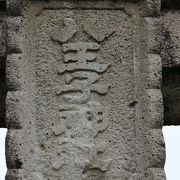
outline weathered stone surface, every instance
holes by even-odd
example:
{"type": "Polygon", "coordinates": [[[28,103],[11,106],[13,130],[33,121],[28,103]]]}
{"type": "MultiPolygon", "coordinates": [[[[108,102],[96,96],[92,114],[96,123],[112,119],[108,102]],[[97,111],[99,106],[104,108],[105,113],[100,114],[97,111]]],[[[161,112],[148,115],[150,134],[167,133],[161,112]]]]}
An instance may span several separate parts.
{"type": "Polygon", "coordinates": [[[6,38],[7,44],[7,49],[8,53],[21,53],[22,51],[22,38],[23,38],[21,33],[22,33],[21,25],[22,21],[21,17],[13,17],[15,18],[10,17],[12,18],[7,18],[7,23],[6,21],[7,30],[6,28],[7,33],[5,34],[7,34],[6,38]]]}
{"type": "Polygon", "coordinates": [[[35,79],[37,94],[36,101],[39,110],[37,114],[38,119],[37,128],[45,127],[44,129],[38,132],[40,141],[46,150],[41,156],[48,158],[47,164],[40,163],[43,168],[43,175],[44,179],[58,179],[59,176],[63,179],[90,179],[88,178],[101,179],[104,175],[104,179],[129,178],[136,168],[131,164],[135,164],[135,154],[132,150],[135,145],[133,142],[128,142],[125,138],[132,139],[134,134],[131,128],[130,121],[125,122],[126,118],[133,119],[134,109],[127,106],[129,102],[133,97],[133,92],[129,92],[134,83],[130,80],[133,74],[128,72],[132,67],[132,39],[132,25],[127,14],[118,10],[114,12],[111,10],[69,10],[63,9],[61,10],[44,10],[32,23],[37,26],[32,30],[33,34],[26,34],[33,42],[34,40],[35,47],[31,46],[32,51],[27,58],[33,63],[36,72],[35,79]],[[94,19],[95,17],[99,19],[98,23],[101,24],[101,19],[107,23],[116,26],[116,33],[102,42],[104,44],[98,44],[85,32],[83,27],[87,19],[94,19]],[[67,19],[70,14],[78,29],[77,33],[64,44],[55,43],[51,38],[51,33],[54,28],[58,28],[60,22],[67,19]],[[65,122],[65,127],[58,136],[54,136],[52,129],[65,122]],[[66,75],[77,75],[68,85],[66,75]],[[98,79],[91,79],[91,74],[97,75],[98,79]],[[128,131],[132,131],[127,137],[122,134],[128,131]],[[89,76],[84,76],[84,72],[88,72],[89,76]],[[103,143],[107,145],[102,147],[99,145],[103,143]],[[104,87],[106,83],[111,86],[104,87]],[[123,93],[117,95],[118,91],[123,93]],[[72,16],[73,12],[77,16],[72,16]],[[66,105],[68,110],[64,110],[66,105]],[[125,161],[124,165],[120,161],[125,161]],[[121,76],[122,72],[125,77],[121,76]],[[121,44],[121,49],[118,48],[121,44]],[[119,136],[119,139],[114,138],[119,136]],[[117,113],[120,112],[125,115],[117,113]]]}
{"type": "Polygon", "coordinates": [[[22,78],[24,78],[23,75],[24,77],[23,67],[22,58],[20,54],[11,54],[13,55],[9,55],[7,56],[6,65],[6,81],[8,88],[9,91],[17,90],[21,90],[23,85],[21,84],[23,84],[25,80],[22,78]]]}
{"type": "Polygon", "coordinates": [[[60,1],[56,0],[48,1],[12,1],[7,1],[9,15],[7,19],[7,27],[6,32],[7,40],[6,81],[8,90],[6,100],[6,120],[8,131],[6,142],[6,150],[8,171],[5,179],[42,180],[114,180],[165,179],[163,168],[165,159],[164,152],[164,143],[161,129],[163,124],[163,106],[161,90],[162,68],[159,45],[155,39],[157,28],[153,28],[158,21],[159,9],[160,5],[159,1],[96,1],[60,1]]]}

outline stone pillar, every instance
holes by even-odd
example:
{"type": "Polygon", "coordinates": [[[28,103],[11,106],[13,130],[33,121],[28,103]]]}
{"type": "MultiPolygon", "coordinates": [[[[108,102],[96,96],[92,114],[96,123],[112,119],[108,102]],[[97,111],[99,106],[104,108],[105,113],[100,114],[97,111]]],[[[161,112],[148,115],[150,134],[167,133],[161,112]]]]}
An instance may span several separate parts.
{"type": "Polygon", "coordinates": [[[5,180],[101,180],[140,180],[161,180],[165,179],[163,167],[165,159],[164,144],[162,133],[163,117],[163,106],[161,90],[161,59],[159,55],[159,47],[155,39],[156,30],[155,25],[159,14],[160,2],[156,0],[152,1],[99,1],[73,1],[69,0],[65,1],[53,0],[48,1],[18,0],[7,0],[7,9],[9,16],[6,21],[7,56],[6,65],[6,79],[8,91],[6,101],[6,122],[8,129],[6,141],[6,151],[8,171],[5,180]]]}

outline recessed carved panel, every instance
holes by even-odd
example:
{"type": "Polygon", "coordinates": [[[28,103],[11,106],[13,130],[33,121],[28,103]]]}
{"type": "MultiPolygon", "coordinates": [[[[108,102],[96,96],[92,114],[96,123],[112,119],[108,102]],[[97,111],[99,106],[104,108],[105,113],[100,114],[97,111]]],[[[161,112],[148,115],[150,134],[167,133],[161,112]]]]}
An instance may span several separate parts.
{"type": "Polygon", "coordinates": [[[133,62],[133,29],[131,16],[120,9],[113,10],[107,9],[100,10],[96,9],[89,9],[74,10],[66,9],[45,9],[38,13],[36,13],[36,17],[31,16],[27,21],[25,26],[28,32],[26,35],[28,40],[26,44],[31,51],[26,52],[27,59],[33,66],[35,73],[34,72],[35,85],[37,89],[35,102],[38,108],[36,125],[40,145],[39,150],[42,173],[44,179],[82,180],[89,179],[123,179],[128,179],[134,174],[136,167],[131,165],[135,163],[135,154],[134,150],[135,146],[133,139],[135,137],[132,125],[134,122],[135,115],[134,108],[127,106],[134,99],[133,62]],[[33,25],[33,29],[27,27],[33,25]]]}

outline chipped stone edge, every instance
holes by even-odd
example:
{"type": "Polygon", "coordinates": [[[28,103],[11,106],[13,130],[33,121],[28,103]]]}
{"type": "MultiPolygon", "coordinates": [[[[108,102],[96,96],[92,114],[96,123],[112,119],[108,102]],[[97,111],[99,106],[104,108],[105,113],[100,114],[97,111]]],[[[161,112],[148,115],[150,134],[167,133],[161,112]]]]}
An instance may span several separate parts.
{"type": "Polygon", "coordinates": [[[23,58],[25,57],[23,46],[24,40],[25,34],[24,36],[23,26],[25,15],[24,17],[25,2],[27,1],[21,0],[7,0],[6,32],[6,46],[7,50],[6,65],[6,78],[7,86],[6,109],[6,125],[8,130],[6,140],[6,151],[7,173],[5,179],[8,180],[37,180],[44,180],[43,176],[40,172],[40,168],[33,165],[34,164],[38,164],[40,160],[40,154],[38,148],[39,147],[38,138],[36,130],[36,110],[35,106],[34,97],[36,92],[34,86],[34,77],[32,73],[33,71],[31,65],[27,64],[28,60],[23,58]]]}
{"type": "Polygon", "coordinates": [[[150,1],[151,0],[146,0],[146,6],[143,19],[146,30],[144,38],[147,46],[147,51],[146,57],[144,63],[145,68],[144,81],[144,91],[145,95],[144,102],[144,110],[145,118],[147,121],[147,130],[146,135],[147,143],[149,146],[147,152],[147,160],[148,160],[146,173],[149,179],[154,180],[165,180],[166,176],[164,171],[165,157],[165,145],[162,131],[164,110],[163,107],[163,101],[161,89],[162,75],[162,69],[161,58],[159,54],[159,47],[155,37],[157,32],[159,29],[157,28],[158,16],[160,12],[160,0],[156,0],[150,1]]]}
{"type": "Polygon", "coordinates": [[[6,68],[7,93],[6,102],[6,125],[8,130],[6,138],[6,153],[7,173],[5,179],[8,180],[12,179],[17,180],[21,179],[19,173],[19,172],[23,171],[22,162],[28,157],[22,157],[22,152],[26,150],[23,148],[25,143],[22,131],[23,131],[22,123],[24,120],[22,114],[25,114],[23,105],[22,101],[26,100],[25,92],[22,85],[22,69],[20,68],[22,63],[20,60],[23,52],[22,45],[22,19],[21,15],[22,9],[22,0],[7,0],[7,6],[6,27],[6,45],[7,49],[6,68]]]}

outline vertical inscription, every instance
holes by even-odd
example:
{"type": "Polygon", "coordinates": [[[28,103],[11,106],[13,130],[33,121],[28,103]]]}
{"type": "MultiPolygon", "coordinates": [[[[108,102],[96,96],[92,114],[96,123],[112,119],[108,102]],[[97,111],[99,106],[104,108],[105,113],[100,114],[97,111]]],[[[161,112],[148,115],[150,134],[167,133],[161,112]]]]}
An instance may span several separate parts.
{"type": "MultiPolygon", "coordinates": [[[[44,179],[61,180],[114,179],[131,179],[131,174],[135,171],[136,163],[134,138],[136,138],[133,132],[135,126],[133,126],[135,115],[134,107],[127,106],[134,100],[134,61],[133,31],[132,16],[126,11],[119,9],[115,10],[106,8],[104,9],[93,9],[94,3],[88,9],[84,8],[76,9],[76,5],[75,6],[65,3],[70,8],[57,8],[63,3],[54,1],[54,3],[46,3],[47,8],[41,9],[36,18],[30,16],[30,20],[33,20],[29,28],[34,21],[33,31],[28,31],[28,36],[32,43],[30,43],[33,51],[26,53],[31,55],[29,62],[33,61],[33,68],[35,68],[35,86],[37,86],[37,103],[39,110],[36,115],[38,119],[37,123],[40,146],[40,158],[44,179]],[[47,7],[51,4],[55,7],[51,8],[47,7]]],[[[86,7],[86,3],[82,5],[86,7]]]]}
{"type": "MultiPolygon", "coordinates": [[[[103,154],[107,146],[106,142],[96,143],[95,139],[98,133],[103,133],[108,125],[108,108],[103,106],[104,105],[92,98],[92,92],[101,95],[106,95],[110,86],[107,84],[101,84],[99,81],[101,73],[102,75],[107,70],[110,64],[97,63],[96,60],[100,48],[100,44],[92,42],[79,42],[69,43],[59,40],[56,34],[52,40],[55,39],[61,43],[64,56],[63,63],[58,66],[58,75],[65,75],[65,85],[61,85],[57,86],[56,94],[63,99],[63,103],[59,105],[59,125],[53,129],[54,135],[59,137],[59,146],[57,152],[58,157],[53,161],[52,166],[54,170],[59,170],[64,167],[66,169],[71,166],[82,174],[86,174],[87,171],[93,169],[99,170],[103,172],[107,170],[112,160],[107,158],[103,159],[101,154],[103,154]]],[[[81,175],[78,176],[80,179],[81,175]]]]}
{"type": "Polygon", "coordinates": [[[93,62],[91,61],[95,61],[97,55],[96,51],[100,48],[99,44],[95,43],[91,43],[77,42],[79,43],[74,43],[64,44],[63,47],[63,51],[66,53],[64,57],[64,62],[67,64],[60,65],[58,69],[59,74],[65,73],[68,72],[73,74],[67,74],[66,81],[67,85],[64,86],[59,88],[57,92],[58,95],[64,94],[64,98],[67,102],[75,104],[79,104],[86,103],[90,100],[91,94],[93,91],[100,94],[106,94],[108,90],[108,85],[104,85],[96,83],[98,82],[99,76],[98,74],[102,73],[106,71],[108,67],[108,64],[101,64],[93,62]],[[74,96],[67,94],[71,92],[81,92],[81,95],[76,95],[74,96]],[[78,79],[79,81],[74,82],[75,79],[78,79]]]}

